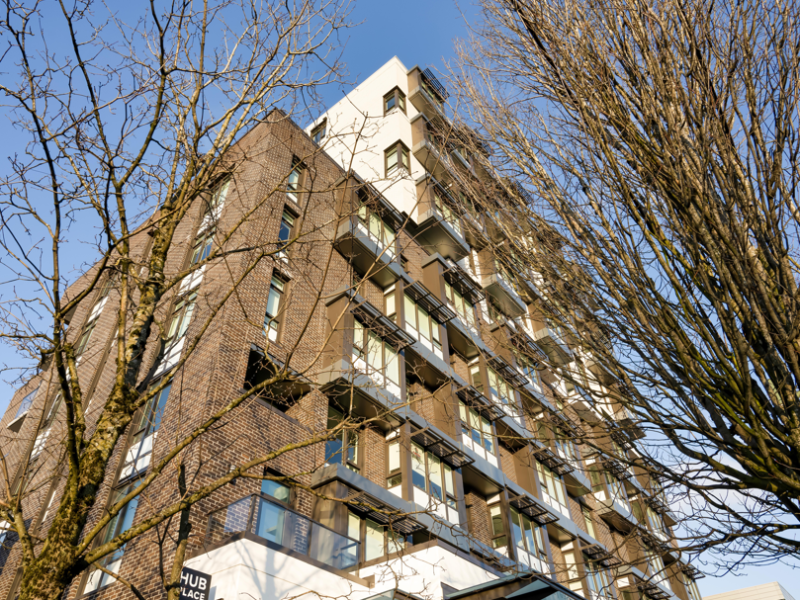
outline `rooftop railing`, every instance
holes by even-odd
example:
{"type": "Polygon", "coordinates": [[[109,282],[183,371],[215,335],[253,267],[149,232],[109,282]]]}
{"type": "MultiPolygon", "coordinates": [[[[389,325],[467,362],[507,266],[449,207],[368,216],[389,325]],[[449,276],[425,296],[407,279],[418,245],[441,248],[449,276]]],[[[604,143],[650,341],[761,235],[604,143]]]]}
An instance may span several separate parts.
{"type": "Polygon", "coordinates": [[[210,544],[224,544],[242,534],[251,534],[296,553],[306,556],[316,561],[336,569],[347,571],[353,570],[358,564],[360,553],[360,543],[334,531],[262,495],[253,494],[209,514],[206,532],[206,541],[210,544]]]}

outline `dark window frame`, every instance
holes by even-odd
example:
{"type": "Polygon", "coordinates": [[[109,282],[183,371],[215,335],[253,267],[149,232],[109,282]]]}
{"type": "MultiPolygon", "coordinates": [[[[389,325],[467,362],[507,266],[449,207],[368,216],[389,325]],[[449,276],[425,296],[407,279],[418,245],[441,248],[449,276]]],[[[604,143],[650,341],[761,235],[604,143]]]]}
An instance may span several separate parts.
{"type": "Polygon", "coordinates": [[[313,142],[318,145],[325,139],[327,132],[327,119],[323,119],[323,121],[313,128],[310,136],[313,142]]]}
{"type": "Polygon", "coordinates": [[[383,96],[383,114],[385,116],[399,109],[403,114],[407,114],[407,101],[405,93],[398,87],[395,87],[383,96]],[[393,101],[393,105],[389,106],[390,101],[393,101]]]}
{"type": "Polygon", "coordinates": [[[385,149],[384,154],[384,165],[386,177],[389,177],[401,170],[410,175],[411,164],[410,166],[410,152],[408,148],[402,141],[398,140],[385,149]],[[397,159],[393,167],[389,167],[389,158],[392,153],[396,153],[397,159]]]}
{"type": "Polygon", "coordinates": [[[291,170],[286,180],[286,195],[288,199],[298,205],[300,205],[300,201],[306,191],[306,182],[308,169],[304,162],[294,155],[292,158],[291,170]],[[293,181],[294,174],[297,173],[297,180],[293,181]]]}

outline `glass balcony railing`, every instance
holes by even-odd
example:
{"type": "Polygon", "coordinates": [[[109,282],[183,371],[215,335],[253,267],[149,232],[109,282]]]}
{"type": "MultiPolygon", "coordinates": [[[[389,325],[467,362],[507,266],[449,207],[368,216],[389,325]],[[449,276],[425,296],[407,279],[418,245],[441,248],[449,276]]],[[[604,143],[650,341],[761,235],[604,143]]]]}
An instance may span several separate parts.
{"type": "Polygon", "coordinates": [[[210,544],[223,544],[238,534],[249,533],[282,547],[339,570],[350,571],[357,566],[360,554],[360,543],[334,531],[262,495],[255,494],[243,498],[221,509],[210,513],[206,531],[206,542],[210,544]]]}

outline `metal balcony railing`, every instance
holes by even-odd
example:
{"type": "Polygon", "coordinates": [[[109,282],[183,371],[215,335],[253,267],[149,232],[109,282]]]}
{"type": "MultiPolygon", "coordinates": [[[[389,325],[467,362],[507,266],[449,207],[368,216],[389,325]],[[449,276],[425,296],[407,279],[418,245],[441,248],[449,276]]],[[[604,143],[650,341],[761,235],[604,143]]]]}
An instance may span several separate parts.
{"type": "Polygon", "coordinates": [[[241,534],[249,533],[277,545],[339,570],[348,571],[353,570],[358,564],[360,553],[360,543],[334,531],[262,495],[253,494],[209,514],[206,532],[206,542],[212,544],[223,544],[241,534]]]}

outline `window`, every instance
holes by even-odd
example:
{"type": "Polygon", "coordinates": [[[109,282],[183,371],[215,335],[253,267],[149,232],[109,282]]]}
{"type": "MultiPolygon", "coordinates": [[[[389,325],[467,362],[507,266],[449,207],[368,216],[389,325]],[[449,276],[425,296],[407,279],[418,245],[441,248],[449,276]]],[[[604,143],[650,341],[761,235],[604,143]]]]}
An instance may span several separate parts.
{"type": "MultiPolygon", "coordinates": [[[[138,496],[127,503],[107,525],[100,537],[98,546],[109,542],[119,535],[130,529],[134,520],[138,504],[138,496]]],[[[99,570],[94,570],[89,576],[84,592],[86,594],[113,583],[114,579],[111,575],[99,570]]],[[[100,564],[111,573],[118,574],[120,569],[125,549],[123,546],[100,560],[100,564]]],[[[132,491],[138,482],[132,482],[116,489],[112,495],[111,505],[115,504],[132,491]]]]}
{"type": "Polygon", "coordinates": [[[607,599],[611,599],[614,597],[611,591],[608,575],[606,569],[602,567],[593,561],[587,559],[585,563],[586,567],[586,577],[590,600],[607,599]]]}
{"type": "Polygon", "coordinates": [[[700,594],[697,586],[696,581],[686,574],[684,572],[683,576],[684,584],[688,594],[689,600],[703,600],[700,594]]]}
{"type": "Polygon", "coordinates": [[[521,353],[516,353],[515,356],[518,367],[528,380],[534,389],[540,392],[542,391],[538,370],[539,363],[536,361],[521,353]]]}
{"type": "Polygon", "coordinates": [[[407,293],[404,297],[404,308],[405,328],[408,333],[417,340],[421,342],[423,346],[430,350],[439,358],[443,360],[443,354],[440,329],[439,323],[431,317],[427,310],[413,300],[407,293]]]}
{"type": "Polygon", "coordinates": [[[549,467],[537,461],[537,469],[542,489],[543,498],[547,504],[559,511],[565,517],[570,518],[570,513],[568,508],[564,485],[563,481],[560,476],[553,473],[549,467]]]}
{"type": "Polygon", "coordinates": [[[278,333],[281,305],[285,287],[285,282],[277,276],[272,276],[267,302],[267,306],[264,323],[264,328],[270,341],[276,341],[278,337],[278,333]]]}
{"type": "Polygon", "coordinates": [[[35,398],[39,388],[38,387],[26,395],[22,400],[19,406],[16,414],[15,419],[27,413],[31,406],[35,398]]]}
{"type": "Polygon", "coordinates": [[[594,522],[592,518],[591,513],[588,508],[582,508],[582,513],[587,533],[594,538],[598,539],[594,525],[594,522]]]}
{"type": "Polygon", "coordinates": [[[395,173],[399,170],[409,172],[409,152],[407,147],[400,142],[398,142],[385,151],[385,168],[387,177],[395,173]]]}
{"type": "Polygon", "coordinates": [[[510,520],[513,539],[520,564],[527,566],[539,572],[549,572],[546,550],[540,527],[536,524],[526,515],[511,506],[510,511],[510,520]]]}
{"type": "Polygon", "coordinates": [[[396,311],[396,285],[393,284],[384,290],[385,306],[385,314],[391,321],[396,323],[397,318],[396,311]]]}
{"type": "Polygon", "coordinates": [[[459,523],[457,498],[452,467],[448,464],[442,462],[440,458],[432,453],[426,451],[419,445],[412,442],[411,447],[411,462],[412,484],[415,488],[414,501],[423,506],[431,506],[440,517],[452,523],[459,523]]]}
{"type": "Polygon", "coordinates": [[[212,227],[199,233],[195,241],[190,262],[190,266],[194,265],[206,259],[210,255],[213,245],[213,239],[215,228],[212,227]]]}
{"type": "Polygon", "coordinates": [[[487,396],[495,403],[501,405],[505,412],[511,416],[515,415],[517,411],[515,393],[512,387],[490,367],[487,367],[488,383],[488,389],[484,387],[479,364],[475,363],[470,367],[470,371],[474,386],[487,396]]]}
{"type": "Polygon", "coordinates": [[[269,496],[283,503],[288,504],[290,500],[291,488],[276,481],[264,479],[266,480],[262,480],[261,489],[261,493],[269,496]]]}
{"type": "Polygon", "coordinates": [[[322,120],[324,121],[318,125],[312,130],[311,135],[312,140],[315,144],[320,145],[326,134],[326,120],[322,120]]]}
{"type": "Polygon", "coordinates": [[[387,437],[387,488],[389,491],[402,498],[402,482],[401,451],[400,442],[398,438],[400,434],[396,431],[392,431],[387,437]]]}
{"type": "Polygon", "coordinates": [[[420,86],[430,98],[438,109],[441,111],[442,110],[443,102],[438,94],[428,80],[424,76],[420,78],[420,86]]]}
{"type": "Polygon", "coordinates": [[[225,201],[230,184],[230,179],[228,178],[214,186],[206,209],[206,215],[212,217],[214,221],[218,218],[219,212],[225,201]]]}
{"type": "Polygon", "coordinates": [[[668,537],[666,528],[664,524],[662,516],[654,511],[650,506],[645,505],[643,514],[651,531],[659,538],[663,541],[667,541],[668,537]]]}
{"type": "MultiPolygon", "coordinates": [[[[361,541],[364,549],[364,560],[368,561],[381,558],[388,553],[400,552],[404,547],[404,539],[401,535],[370,519],[362,519],[352,512],[348,512],[348,538],[361,541]]],[[[349,564],[355,564],[356,560],[352,560],[349,564]]]]}
{"type": "MultiPolygon", "coordinates": [[[[358,433],[350,428],[345,427],[338,430],[334,439],[330,440],[325,443],[325,461],[329,464],[345,464],[349,470],[359,473],[358,459],[359,449],[359,440],[358,433]]],[[[336,428],[343,422],[344,418],[343,414],[335,408],[329,406],[328,411],[327,426],[328,430],[332,430],[336,428]]]]}
{"type": "Polygon", "coordinates": [[[379,213],[365,204],[362,204],[358,210],[359,222],[359,226],[363,232],[373,241],[378,245],[384,256],[391,260],[395,255],[394,249],[395,233],[394,229],[384,222],[379,213]]]}
{"type": "Polygon", "coordinates": [[[287,195],[293,202],[298,203],[299,201],[299,196],[302,186],[305,172],[305,168],[302,162],[295,157],[292,164],[292,170],[289,175],[287,182],[287,195]]]}
{"type": "Polygon", "coordinates": [[[649,551],[646,553],[649,566],[649,572],[648,574],[653,583],[659,584],[670,591],[671,587],[669,580],[663,561],[662,557],[654,552],[649,551]]]}
{"type": "Polygon", "coordinates": [[[565,460],[576,469],[580,467],[577,451],[573,440],[565,437],[557,431],[554,431],[554,440],[558,456],[565,460]]]}
{"type": "Polygon", "coordinates": [[[398,88],[396,88],[384,96],[383,100],[384,108],[384,115],[388,114],[396,108],[399,108],[404,114],[406,111],[406,98],[404,93],[398,88]]]}
{"type": "Polygon", "coordinates": [[[167,334],[166,346],[168,347],[173,345],[178,341],[183,338],[190,323],[196,303],[197,295],[195,291],[179,301],[175,307],[167,334]]]}
{"type": "Polygon", "coordinates": [[[458,290],[449,283],[445,281],[445,293],[448,306],[454,310],[467,327],[474,330],[477,328],[474,307],[458,290]]]}
{"type": "Polygon", "coordinates": [[[400,393],[400,373],[398,353],[389,343],[385,342],[373,331],[368,329],[359,321],[355,318],[353,337],[353,364],[355,368],[367,374],[375,383],[379,387],[384,388],[399,397],[400,393]]]}
{"type": "Polygon", "coordinates": [[[463,401],[459,400],[459,407],[462,430],[462,442],[480,456],[490,461],[491,463],[496,465],[495,448],[495,440],[493,427],[490,421],[481,415],[473,408],[466,405],[463,401]]]}
{"type": "Polygon", "coordinates": [[[292,236],[293,226],[294,228],[295,218],[293,214],[287,210],[284,210],[282,216],[278,236],[278,246],[279,250],[278,255],[279,258],[285,258],[286,254],[284,249],[289,242],[292,236]]]}
{"type": "Polygon", "coordinates": [[[191,322],[192,317],[196,304],[197,296],[197,292],[190,292],[182,297],[175,306],[165,338],[163,356],[153,376],[158,376],[172,367],[178,362],[183,346],[183,340],[186,332],[191,322]]]}
{"type": "Polygon", "coordinates": [[[459,235],[463,235],[461,225],[460,217],[457,211],[451,206],[451,202],[445,199],[444,195],[436,186],[433,191],[435,204],[437,211],[442,217],[459,235]]]}
{"type": "MultiPolygon", "coordinates": [[[[122,481],[147,469],[151,462],[153,449],[157,432],[160,426],[164,410],[170,391],[172,383],[170,380],[161,391],[153,395],[135,417],[132,424],[132,439],[119,478],[122,481]]],[[[151,390],[156,389],[160,382],[150,386],[151,390]]]]}
{"type": "Polygon", "coordinates": [[[499,550],[507,548],[508,544],[508,539],[506,534],[504,521],[503,521],[501,504],[497,503],[489,507],[492,532],[492,547],[499,550]]]}

